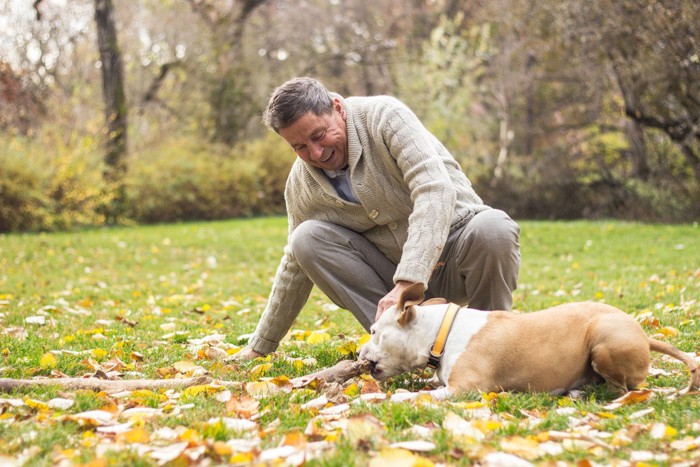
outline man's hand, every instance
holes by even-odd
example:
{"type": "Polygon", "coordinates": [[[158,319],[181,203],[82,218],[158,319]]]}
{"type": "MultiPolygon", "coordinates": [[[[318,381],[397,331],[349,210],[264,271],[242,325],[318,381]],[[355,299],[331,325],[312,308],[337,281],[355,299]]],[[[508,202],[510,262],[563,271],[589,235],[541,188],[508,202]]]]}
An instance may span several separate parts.
{"type": "Polygon", "coordinates": [[[414,283],[406,281],[398,281],[393,289],[384,297],[379,301],[377,311],[375,318],[375,322],[379,320],[380,316],[389,308],[397,303],[400,296],[404,290],[414,283]]]}
{"type": "Polygon", "coordinates": [[[250,347],[246,347],[241,350],[227,359],[227,361],[244,362],[249,361],[262,356],[262,355],[254,350],[250,347]]]}

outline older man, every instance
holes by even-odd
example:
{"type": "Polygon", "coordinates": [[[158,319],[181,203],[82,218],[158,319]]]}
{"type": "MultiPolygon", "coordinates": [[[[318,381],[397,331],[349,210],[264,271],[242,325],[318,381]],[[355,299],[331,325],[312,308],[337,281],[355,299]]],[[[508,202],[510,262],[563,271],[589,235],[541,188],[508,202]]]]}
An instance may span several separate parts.
{"type": "Polygon", "coordinates": [[[338,307],[350,310],[366,330],[384,311],[395,303],[402,290],[414,283],[421,283],[427,294],[483,310],[510,309],[520,264],[518,225],[505,213],[484,204],[451,154],[422,124],[411,110],[395,98],[382,96],[344,98],[327,90],[323,84],[313,78],[295,78],[278,87],[271,97],[264,115],[264,123],[287,141],[298,157],[288,177],[285,194],[288,217],[289,237],[272,288],[267,306],[247,347],[236,355],[237,360],[246,360],[274,351],[290,328],[306,302],[315,283],[338,307]]]}

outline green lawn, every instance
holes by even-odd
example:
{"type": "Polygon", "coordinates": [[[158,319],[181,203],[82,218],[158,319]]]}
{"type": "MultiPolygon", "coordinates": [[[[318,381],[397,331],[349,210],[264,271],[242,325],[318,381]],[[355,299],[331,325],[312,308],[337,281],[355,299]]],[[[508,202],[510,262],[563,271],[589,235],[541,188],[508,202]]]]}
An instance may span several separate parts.
{"type": "MultiPolygon", "coordinates": [[[[125,379],[185,376],[204,371],[218,379],[252,384],[229,390],[212,385],[183,391],[137,391],[119,395],[85,391],[65,392],[56,387],[0,395],[0,464],[15,459],[34,465],[154,465],[174,452],[173,466],[210,461],[245,465],[260,462],[299,464],[305,457],[309,465],[394,465],[468,464],[510,455],[537,464],[553,461],[661,465],[700,462],[700,408],[697,395],[676,396],[689,378],[683,366],[654,355],[652,367],[661,373],[650,376],[637,401],[618,408],[607,406],[615,398],[603,388],[590,388],[577,398],[532,394],[471,394],[438,403],[426,398],[404,403],[356,403],[360,389],[373,383],[360,377],[334,394],[309,387],[288,391],[285,381],[351,357],[365,333],[348,312],[337,310],[316,290],[280,349],[271,358],[240,365],[223,362],[221,358],[238,350],[262,313],[287,233],[284,217],[59,233],[0,235],[0,378],[79,377],[101,370],[125,379]],[[261,386],[278,388],[278,392],[254,400],[251,396],[261,386]],[[106,423],[82,414],[95,409],[112,416],[106,423]],[[226,336],[209,343],[197,340],[217,334],[226,336]],[[330,401],[316,405],[324,394],[330,401]],[[392,444],[411,440],[408,446],[392,444]]],[[[568,301],[598,300],[613,304],[638,318],[649,335],[657,335],[687,352],[700,351],[700,227],[603,222],[521,222],[522,267],[514,304],[517,310],[532,311],[568,301]]],[[[381,392],[422,389],[424,375],[402,375],[378,387],[381,392]]]]}

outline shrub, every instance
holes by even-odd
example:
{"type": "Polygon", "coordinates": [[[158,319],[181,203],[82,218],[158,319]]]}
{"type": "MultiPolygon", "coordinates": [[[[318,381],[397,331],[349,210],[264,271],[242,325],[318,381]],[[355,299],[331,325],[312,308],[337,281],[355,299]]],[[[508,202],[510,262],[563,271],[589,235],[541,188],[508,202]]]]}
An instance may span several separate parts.
{"type": "Polygon", "coordinates": [[[129,217],[139,222],[168,222],[188,220],[206,220],[280,213],[284,211],[283,192],[289,164],[278,163],[281,147],[277,140],[267,137],[231,148],[219,145],[203,144],[190,138],[183,137],[135,153],[129,162],[129,170],[126,183],[127,208],[129,217]]]}
{"type": "Polygon", "coordinates": [[[21,137],[0,136],[0,143],[6,148],[0,155],[0,232],[21,231],[37,231],[67,229],[83,226],[103,225],[104,221],[103,208],[109,200],[102,179],[102,164],[92,137],[69,136],[68,144],[62,134],[48,130],[33,140],[21,137]]]}

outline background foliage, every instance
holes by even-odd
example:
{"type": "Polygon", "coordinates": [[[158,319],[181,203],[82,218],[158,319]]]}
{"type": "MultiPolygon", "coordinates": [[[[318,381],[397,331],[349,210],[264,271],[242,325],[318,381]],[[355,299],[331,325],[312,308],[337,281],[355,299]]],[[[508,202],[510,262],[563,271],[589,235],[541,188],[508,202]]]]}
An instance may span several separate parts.
{"type": "Polygon", "coordinates": [[[0,231],[47,230],[116,222],[156,222],[279,213],[283,209],[282,188],[293,155],[261,126],[259,115],[274,87],[294,75],[314,75],[343,95],[393,94],[407,102],[453,153],[488,204],[507,209],[515,218],[614,218],[682,222],[700,219],[700,60],[699,56],[700,10],[692,0],[497,1],[425,0],[330,1],[326,0],[139,0],[114,4],[114,17],[123,66],[129,135],[124,178],[115,181],[106,176],[104,140],[108,138],[102,100],[102,73],[92,1],[0,1],[0,138],[5,149],[0,154],[0,231]]]}

